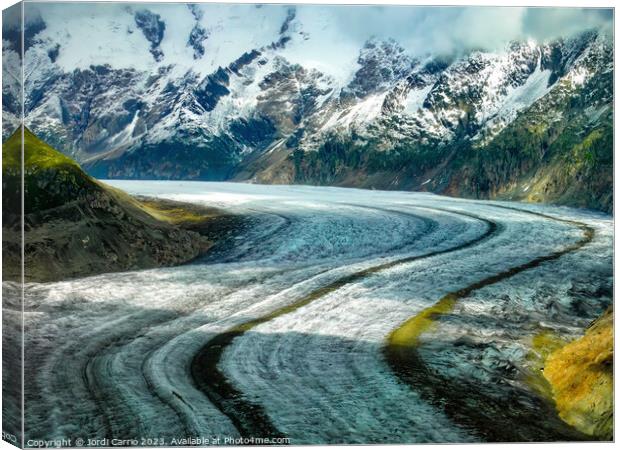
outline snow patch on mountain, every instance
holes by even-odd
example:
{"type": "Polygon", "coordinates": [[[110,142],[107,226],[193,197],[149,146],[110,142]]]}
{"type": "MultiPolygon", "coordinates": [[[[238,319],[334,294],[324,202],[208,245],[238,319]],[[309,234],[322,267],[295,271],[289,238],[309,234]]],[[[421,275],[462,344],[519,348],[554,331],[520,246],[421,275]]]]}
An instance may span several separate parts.
{"type": "Polygon", "coordinates": [[[549,80],[551,76],[551,70],[548,69],[542,70],[539,58],[535,71],[531,74],[523,84],[515,87],[509,87],[502,103],[495,105],[480,113],[477,118],[482,122],[485,122],[485,128],[491,130],[500,128],[514,119],[519,111],[529,106],[552,90],[553,85],[549,85],[549,80]]]}
{"type": "MultiPolygon", "coordinates": [[[[108,64],[115,68],[136,67],[146,71],[156,66],[150,51],[150,43],[137,28],[134,18],[125,5],[117,4],[109,5],[94,12],[91,5],[71,4],[37,4],[48,26],[36,36],[43,43],[56,44],[60,45],[56,63],[62,71],[69,72],[79,68],[86,68],[92,65],[108,64]],[[66,10],[69,5],[70,11],[66,10]]],[[[26,65],[32,59],[29,50],[26,55],[26,65]]]]}
{"type": "Polygon", "coordinates": [[[289,26],[289,33],[292,39],[280,53],[282,57],[294,64],[299,64],[309,69],[314,69],[331,77],[338,88],[344,87],[350,83],[355,73],[360,67],[357,61],[360,49],[365,44],[363,40],[344,35],[340,30],[340,25],[337,19],[327,8],[297,8],[296,17],[289,26]]]}
{"type": "Polygon", "coordinates": [[[386,96],[386,92],[378,94],[371,95],[349,108],[334,114],[330,118],[322,127],[322,131],[337,127],[343,127],[347,128],[354,124],[364,125],[370,122],[376,118],[381,114],[382,106],[386,96]]]}
{"type": "Polygon", "coordinates": [[[407,113],[414,113],[423,107],[424,102],[434,85],[430,84],[429,85],[418,89],[412,89],[407,95],[405,99],[404,106],[404,111],[407,113]]]}

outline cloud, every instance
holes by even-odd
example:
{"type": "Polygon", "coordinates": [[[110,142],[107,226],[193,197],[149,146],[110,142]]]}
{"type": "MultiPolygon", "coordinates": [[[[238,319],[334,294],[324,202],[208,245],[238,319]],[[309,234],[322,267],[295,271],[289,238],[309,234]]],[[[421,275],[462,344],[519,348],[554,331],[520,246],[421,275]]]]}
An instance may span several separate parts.
{"type": "Polygon", "coordinates": [[[523,18],[523,35],[542,41],[553,39],[559,36],[565,37],[573,35],[580,32],[591,29],[598,29],[604,32],[611,32],[613,27],[613,10],[609,8],[591,8],[587,9],[575,8],[529,8],[523,18]]]}
{"type": "MultiPolygon", "coordinates": [[[[391,37],[402,43],[411,52],[417,54],[458,52],[473,48],[496,50],[502,48],[511,40],[533,39],[542,42],[561,37],[568,37],[588,29],[611,30],[613,19],[612,9],[578,8],[471,7],[414,7],[400,6],[370,7],[340,6],[334,8],[333,13],[343,33],[349,37],[359,39],[373,35],[379,37],[391,37]]],[[[302,6],[302,8],[325,8],[318,6],[302,6]]]]}

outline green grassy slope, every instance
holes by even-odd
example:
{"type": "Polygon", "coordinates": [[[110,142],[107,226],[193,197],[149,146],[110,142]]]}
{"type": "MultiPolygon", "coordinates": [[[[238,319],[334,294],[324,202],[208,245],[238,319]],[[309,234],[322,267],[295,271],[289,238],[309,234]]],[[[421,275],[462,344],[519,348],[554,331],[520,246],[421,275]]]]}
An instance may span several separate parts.
{"type": "MultiPolygon", "coordinates": [[[[27,170],[47,169],[52,168],[60,168],[68,170],[80,170],[79,165],[68,157],[55,150],[44,142],[40,140],[29,130],[25,127],[24,132],[24,165],[27,170]]],[[[18,128],[13,134],[5,143],[2,150],[3,154],[2,170],[18,169],[21,163],[21,129],[18,128]]]]}
{"type": "MultiPolygon", "coordinates": [[[[54,208],[76,199],[90,190],[101,190],[96,181],[84,173],[77,163],[40,140],[32,133],[28,129],[24,129],[24,212],[27,214],[38,210],[54,208]]],[[[21,131],[19,127],[8,140],[2,145],[2,165],[3,175],[10,184],[19,183],[21,168],[21,131]]],[[[10,210],[19,210],[21,200],[20,195],[10,195],[3,201],[10,210]]]]}
{"type": "MultiPolygon", "coordinates": [[[[98,273],[173,265],[193,259],[210,246],[209,242],[199,234],[183,226],[190,222],[192,226],[215,215],[213,211],[188,211],[184,214],[182,205],[177,205],[174,217],[165,210],[159,211],[156,203],[144,204],[123,192],[99,182],[83,172],[79,165],[39,139],[28,130],[24,130],[24,181],[25,277],[26,281],[50,281],[98,273]]],[[[3,267],[4,279],[18,279],[20,267],[21,192],[19,188],[21,180],[21,130],[17,130],[3,145],[3,267]]]]}

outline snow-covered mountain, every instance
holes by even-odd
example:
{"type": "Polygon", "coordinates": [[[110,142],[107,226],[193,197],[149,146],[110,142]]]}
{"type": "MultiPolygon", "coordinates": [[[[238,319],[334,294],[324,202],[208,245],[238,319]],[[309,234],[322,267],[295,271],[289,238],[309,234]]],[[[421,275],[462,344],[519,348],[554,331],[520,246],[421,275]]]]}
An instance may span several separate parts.
{"type": "MultiPolygon", "coordinates": [[[[492,176],[480,167],[479,152],[494,146],[526,116],[536,117],[535,145],[525,135],[522,147],[547,147],[587,109],[589,119],[573,135],[584,137],[611,117],[612,43],[603,33],[589,32],[547,42],[513,42],[495,52],[476,50],[447,54],[426,54],[387,37],[344,36],[334,15],[287,6],[221,5],[116,5],[97,10],[76,8],[73,15],[57,5],[39,6],[26,25],[24,68],[26,125],[43,139],[79,161],[95,176],[114,178],[246,179],[261,182],[300,182],[423,189],[477,196],[529,196],[525,184],[544,161],[545,154],[521,167],[505,167],[492,176]]],[[[21,60],[11,33],[3,35],[3,105],[5,137],[12,132],[19,114],[19,75],[21,60]]],[[[607,208],[611,204],[583,201],[583,205],[607,208]]],[[[541,199],[557,199],[544,186],[541,199]]]]}

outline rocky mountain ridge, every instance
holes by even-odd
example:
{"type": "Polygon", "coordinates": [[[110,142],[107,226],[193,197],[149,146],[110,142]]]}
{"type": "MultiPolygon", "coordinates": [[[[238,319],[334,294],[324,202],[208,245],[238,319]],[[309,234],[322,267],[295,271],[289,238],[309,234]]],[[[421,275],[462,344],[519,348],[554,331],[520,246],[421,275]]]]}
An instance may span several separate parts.
{"type": "MultiPolygon", "coordinates": [[[[226,34],[234,31],[231,18],[219,22],[195,5],[189,7],[182,41],[169,18],[146,9],[127,9],[118,17],[85,23],[95,30],[105,29],[110,41],[121,36],[143,45],[134,65],[89,64],[67,71],[66,58],[73,41],[57,31],[50,31],[43,17],[27,34],[25,99],[26,125],[47,142],[79,161],[94,176],[104,178],[195,179],[287,183],[329,184],[375,188],[427,190],[455,195],[551,201],[611,211],[611,137],[613,49],[609,37],[593,31],[546,43],[512,42],[501,52],[471,50],[461,54],[415,56],[394,39],[368,39],[360,45],[353,65],[343,58],[339,71],[324,70],[309,61],[294,61],[298,54],[310,54],[319,34],[291,7],[276,14],[257,12],[257,20],[269,21],[263,36],[252,40],[252,48],[230,49],[226,34]],[[231,51],[221,64],[213,63],[226,48],[231,51]],[[576,177],[578,186],[569,186],[576,177]]],[[[9,36],[4,36],[3,48],[5,75],[3,108],[6,137],[19,114],[11,74],[22,63],[9,36]]]]}

